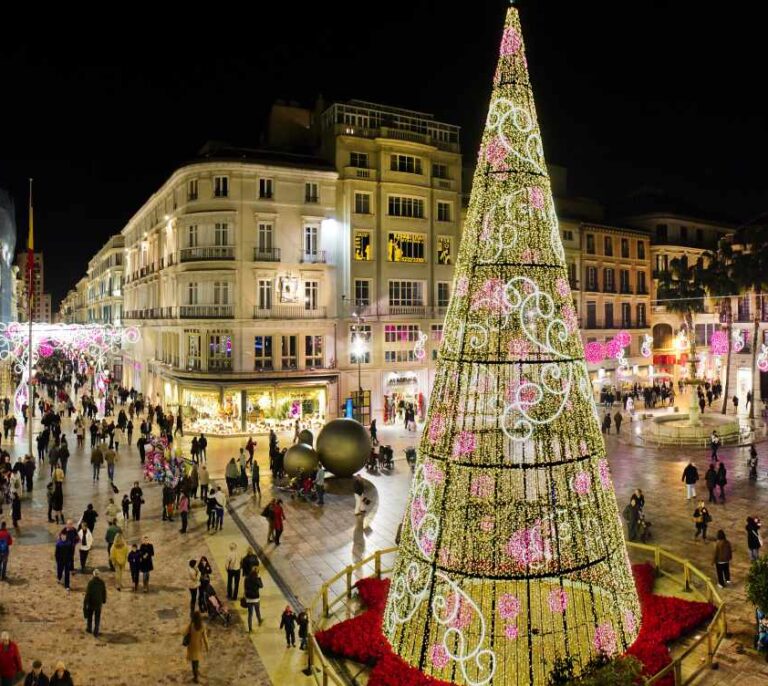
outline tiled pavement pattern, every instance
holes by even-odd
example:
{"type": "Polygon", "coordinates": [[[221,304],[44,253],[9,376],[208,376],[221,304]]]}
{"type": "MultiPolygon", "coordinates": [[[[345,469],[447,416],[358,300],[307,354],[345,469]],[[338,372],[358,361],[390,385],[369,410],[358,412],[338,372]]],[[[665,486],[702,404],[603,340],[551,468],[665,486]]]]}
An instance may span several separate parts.
{"type": "MultiPolygon", "coordinates": [[[[231,516],[227,516],[223,533],[205,535],[203,514],[196,513],[191,533],[183,543],[175,525],[159,522],[159,488],[146,486],[148,520],[142,522],[140,532],[149,531],[158,552],[153,584],[157,592],[135,597],[130,592],[115,593],[109,580],[110,599],[104,615],[104,640],[96,642],[83,632],[80,593],[67,598],[52,579],[52,535],[56,528],[45,523],[43,480],[38,478],[32,506],[25,500],[22,538],[13,551],[10,567],[14,579],[10,587],[0,586],[0,603],[8,605],[0,623],[19,639],[26,662],[39,655],[49,664],[63,655],[73,665],[77,685],[106,683],[102,675],[110,675],[109,684],[136,683],[128,678],[131,673],[141,676],[137,683],[184,683],[189,680],[180,639],[186,604],[183,576],[187,558],[208,552],[221,570],[230,539],[247,545],[231,516]],[[42,622],[57,621],[56,631],[42,622]]],[[[249,495],[234,496],[232,503],[242,522],[268,556],[275,573],[300,601],[308,601],[326,579],[377,549],[392,546],[407,495],[411,473],[403,459],[403,448],[418,444],[418,435],[399,428],[381,427],[380,438],[395,448],[396,468],[393,474],[366,475],[371,504],[365,517],[354,517],[350,484],[328,479],[325,507],[293,500],[276,490],[286,503],[286,527],[281,546],[266,545],[266,522],[259,514],[271,492],[266,436],[257,437],[263,497],[261,501],[249,495]]],[[[729,603],[729,628],[733,637],[723,643],[719,656],[719,670],[705,672],[698,684],[767,684],[768,667],[762,658],[738,652],[738,644],[752,646],[752,612],[744,599],[742,580],[748,565],[743,524],[747,514],[768,515],[768,445],[758,447],[763,462],[757,484],[746,480],[746,449],[728,447],[720,452],[729,470],[726,505],[712,505],[711,536],[722,527],[734,544],[733,586],[722,592],[729,603]]],[[[686,502],[680,473],[691,456],[704,474],[709,451],[641,448],[627,444],[627,423],[622,437],[608,436],[607,441],[620,508],[636,486],[645,491],[647,518],[654,523],[652,541],[688,558],[702,570],[715,572],[711,560],[713,543],[693,542],[692,504],[686,502]]],[[[266,623],[252,634],[251,648],[240,622],[227,629],[212,628],[212,650],[202,669],[208,684],[224,684],[241,677],[253,684],[299,684],[311,682],[299,672],[306,662],[297,649],[286,650],[278,625],[278,616],[287,601],[267,574],[262,605],[266,623]]],[[[79,515],[87,501],[103,512],[107,497],[105,473],[98,488],[92,487],[87,457],[76,453],[71,460],[64,510],[79,515]]],[[[222,477],[227,459],[237,453],[243,439],[210,439],[209,464],[213,477],[222,477]]],[[[118,467],[117,484],[124,489],[139,473],[135,447],[118,467]]],[[[103,564],[106,556],[103,516],[96,528],[97,558],[103,564]]],[[[136,539],[140,527],[128,525],[129,540],[136,539]]],[[[76,577],[75,589],[81,589],[84,581],[76,577]]],[[[21,450],[23,441],[17,439],[15,448],[21,450]]],[[[224,592],[224,580],[216,584],[224,592]]]]}

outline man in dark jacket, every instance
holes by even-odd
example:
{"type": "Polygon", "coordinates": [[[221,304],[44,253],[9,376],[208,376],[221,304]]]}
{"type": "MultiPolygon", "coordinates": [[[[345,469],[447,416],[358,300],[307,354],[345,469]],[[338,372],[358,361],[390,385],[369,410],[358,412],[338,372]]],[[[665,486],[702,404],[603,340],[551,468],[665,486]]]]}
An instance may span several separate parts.
{"type": "Polygon", "coordinates": [[[695,485],[699,478],[699,474],[696,468],[690,460],[684,471],[682,476],[682,480],[686,485],[686,499],[688,500],[695,499],[696,495],[695,485]]]}
{"type": "Polygon", "coordinates": [[[50,682],[49,678],[42,672],[42,662],[39,660],[34,660],[32,667],[32,671],[27,674],[24,682],[24,686],[49,686],[50,682]]]}
{"type": "Polygon", "coordinates": [[[709,494],[709,498],[708,502],[712,503],[717,501],[714,493],[717,481],[717,474],[714,467],[714,463],[710,463],[709,467],[705,475],[705,479],[707,487],[709,494]]]}
{"type": "Polygon", "coordinates": [[[92,577],[87,586],[84,599],[84,614],[87,624],[86,631],[98,638],[100,623],[101,611],[102,607],[107,601],[106,587],[103,580],[100,578],[98,569],[94,569],[92,577]]]}

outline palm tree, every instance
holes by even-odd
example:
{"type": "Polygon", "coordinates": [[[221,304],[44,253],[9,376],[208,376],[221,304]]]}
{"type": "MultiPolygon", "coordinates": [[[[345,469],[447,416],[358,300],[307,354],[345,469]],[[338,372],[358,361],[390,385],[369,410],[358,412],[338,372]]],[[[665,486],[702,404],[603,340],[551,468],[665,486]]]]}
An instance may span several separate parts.
{"type": "Polygon", "coordinates": [[[689,348],[689,363],[691,371],[690,378],[695,378],[695,341],[694,314],[704,312],[704,300],[706,293],[699,277],[700,271],[696,265],[690,266],[686,256],[670,260],[669,269],[660,274],[657,289],[657,300],[666,307],[667,311],[678,313],[682,316],[688,330],[689,348]]]}
{"type": "Polygon", "coordinates": [[[754,379],[757,372],[756,362],[757,356],[763,292],[768,291],[768,224],[752,224],[737,231],[733,239],[734,257],[734,276],[740,291],[750,295],[750,307],[753,314],[752,369],[752,399],[749,412],[750,420],[754,420],[754,408],[755,404],[754,391],[755,384],[754,379]]]}
{"type": "Polygon", "coordinates": [[[730,296],[736,293],[738,289],[734,276],[733,250],[729,241],[721,241],[714,252],[705,252],[702,260],[698,263],[699,277],[709,296],[718,300],[720,322],[725,324],[728,346],[725,373],[725,385],[721,413],[726,414],[729,395],[729,387],[732,341],[732,316],[730,296]]]}

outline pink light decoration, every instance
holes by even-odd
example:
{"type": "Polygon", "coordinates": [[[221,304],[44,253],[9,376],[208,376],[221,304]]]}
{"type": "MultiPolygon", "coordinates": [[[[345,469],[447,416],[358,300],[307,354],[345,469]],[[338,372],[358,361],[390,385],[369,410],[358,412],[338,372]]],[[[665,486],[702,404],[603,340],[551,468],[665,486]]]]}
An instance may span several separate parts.
{"type": "Polygon", "coordinates": [[[728,352],[729,346],[727,333],[723,331],[715,331],[710,338],[710,350],[712,355],[726,355],[728,352]]]}
{"type": "Polygon", "coordinates": [[[608,461],[606,459],[602,459],[598,461],[598,471],[600,480],[602,487],[606,490],[612,489],[612,486],[608,461]]]}
{"type": "Polygon", "coordinates": [[[568,332],[571,333],[575,332],[578,328],[578,319],[574,308],[570,303],[562,308],[562,315],[568,332]]]}
{"type": "Polygon", "coordinates": [[[521,602],[515,595],[507,593],[499,597],[498,602],[498,608],[501,618],[505,620],[515,620],[521,609],[521,602]]]}
{"type": "Polygon", "coordinates": [[[453,593],[449,602],[450,609],[449,616],[455,614],[449,626],[456,629],[463,630],[470,626],[472,619],[472,607],[457,593],[453,593]]]}
{"type": "Polygon", "coordinates": [[[625,622],[627,630],[630,634],[634,634],[636,627],[636,619],[634,613],[631,611],[626,611],[625,616],[625,622]]]}
{"type": "Polygon", "coordinates": [[[435,644],[431,647],[430,654],[430,658],[433,665],[438,669],[442,669],[448,665],[450,659],[447,649],[441,644],[435,644]]]}
{"type": "Polygon", "coordinates": [[[440,414],[437,414],[432,417],[428,431],[430,440],[434,442],[440,439],[443,435],[445,431],[446,421],[444,416],[440,414]]]}
{"type": "Polygon", "coordinates": [[[528,190],[528,198],[530,203],[535,209],[542,210],[544,207],[544,195],[540,187],[529,187],[528,190]]]}
{"type": "Polygon", "coordinates": [[[493,138],[486,146],[485,157],[489,164],[496,169],[500,168],[504,165],[508,152],[501,140],[497,138],[493,138]]]}
{"type": "Polygon", "coordinates": [[[588,448],[586,441],[582,439],[579,443],[579,451],[581,456],[587,456],[589,451],[588,448]]]}
{"type": "Polygon", "coordinates": [[[46,341],[41,343],[38,348],[39,353],[41,357],[46,358],[50,357],[54,354],[54,349],[52,345],[46,341]]]}
{"type": "Polygon", "coordinates": [[[471,309],[474,310],[485,308],[495,313],[500,314],[508,312],[510,308],[506,295],[506,287],[503,281],[498,278],[491,278],[486,281],[478,292],[472,297],[471,309]]]}
{"type": "Polygon", "coordinates": [[[423,468],[425,478],[427,482],[433,485],[438,485],[443,483],[445,478],[444,472],[432,462],[425,462],[423,468]]]}
{"type": "Polygon", "coordinates": [[[523,338],[515,338],[510,341],[509,348],[510,356],[517,359],[524,358],[528,355],[530,347],[528,341],[523,338]]]}
{"type": "Polygon", "coordinates": [[[431,538],[426,535],[421,538],[420,542],[420,546],[422,550],[426,555],[430,555],[434,552],[435,546],[435,541],[431,538]]]}
{"type": "Polygon", "coordinates": [[[597,364],[603,361],[606,356],[606,347],[604,343],[597,341],[587,342],[585,346],[585,358],[588,363],[597,364]]]}
{"type": "Polygon", "coordinates": [[[486,499],[492,496],[494,487],[494,479],[488,475],[480,475],[472,479],[470,487],[470,493],[472,497],[483,499],[486,499]]]}
{"type": "Polygon", "coordinates": [[[421,498],[415,498],[411,505],[411,512],[410,512],[412,528],[418,531],[427,513],[427,509],[424,500],[421,498]]]}
{"type": "Polygon", "coordinates": [[[490,515],[486,515],[481,519],[479,524],[480,530],[484,533],[491,533],[495,527],[495,523],[494,518],[490,515]]]}
{"type": "Polygon", "coordinates": [[[566,591],[560,588],[551,590],[548,596],[548,605],[551,612],[556,613],[564,613],[568,604],[568,597],[566,591]]]}
{"type": "Polygon", "coordinates": [[[579,495],[585,495],[590,492],[592,479],[589,473],[582,471],[575,476],[573,480],[573,490],[579,495]]]}
{"type": "Polygon", "coordinates": [[[623,351],[624,346],[615,337],[606,342],[605,349],[606,357],[615,358],[620,356],[623,351]]]}
{"type": "Polygon", "coordinates": [[[616,339],[623,349],[627,347],[631,344],[631,335],[625,330],[620,330],[613,339],[616,339]]]}
{"type": "Polygon", "coordinates": [[[561,277],[556,280],[555,285],[555,289],[558,294],[559,295],[564,298],[568,297],[571,293],[570,286],[567,279],[561,277]]]}
{"type": "Polygon", "coordinates": [[[518,638],[519,633],[518,626],[511,624],[505,625],[505,637],[509,640],[513,640],[518,638]]]}
{"type": "Polygon", "coordinates": [[[520,49],[522,42],[520,35],[513,27],[505,29],[502,39],[500,50],[500,55],[506,57],[515,55],[520,49]]]}
{"type": "Polygon", "coordinates": [[[509,540],[506,547],[507,554],[515,560],[519,565],[524,566],[540,562],[548,555],[548,547],[545,543],[542,535],[541,526],[541,521],[537,520],[532,527],[522,529],[514,533],[509,540]]]}
{"type": "MultiPolygon", "coordinates": [[[[530,248],[526,248],[523,252],[520,259],[524,262],[533,263],[539,261],[539,251],[530,248]]],[[[532,292],[532,290],[529,291],[528,289],[534,289],[533,285],[527,281],[523,284],[527,292],[532,292]]]]}
{"type": "Polygon", "coordinates": [[[454,443],[453,453],[453,457],[456,458],[472,453],[476,449],[477,441],[474,433],[467,431],[462,431],[457,437],[454,443]]]}
{"type": "Polygon", "coordinates": [[[458,296],[462,297],[467,295],[469,287],[469,279],[465,276],[461,276],[457,281],[454,293],[458,296]]]}
{"type": "Polygon", "coordinates": [[[604,622],[596,627],[594,639],[593,643],[596,650],[609,656],[613,655],[616,651],[616,634],[610,622],[604,622]]]}

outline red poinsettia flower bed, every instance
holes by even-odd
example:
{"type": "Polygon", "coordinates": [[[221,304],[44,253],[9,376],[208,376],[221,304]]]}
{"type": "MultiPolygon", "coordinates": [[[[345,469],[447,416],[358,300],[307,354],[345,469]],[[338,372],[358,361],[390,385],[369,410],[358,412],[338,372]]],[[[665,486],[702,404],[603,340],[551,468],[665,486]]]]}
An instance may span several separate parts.
{"type": "MultiPolygon", "coordinates": [[[[370,665],[369,686],[452,686],[447,682],[425,675],[405,662],[393,653],[382,631],[382,619],[389,588],[389,580],[370,578],[359,581],[356,585],[360,598],[368,610],[355,617],[317,633],[316,638],[325,652],[370,665]]],[[[642,622],[639,636],[628,652],[643,663],[645,675],[655,674],[672,661],[666,644],[679,638],[712,617],[716,609],[710,604],[653,594],[654,570],[650,564],[632,566],[642,610],[642,622]]],[[[674,682],[672,674],[660,686],[672,686],[674,682]]]]}

